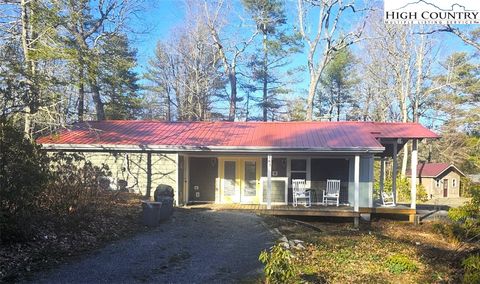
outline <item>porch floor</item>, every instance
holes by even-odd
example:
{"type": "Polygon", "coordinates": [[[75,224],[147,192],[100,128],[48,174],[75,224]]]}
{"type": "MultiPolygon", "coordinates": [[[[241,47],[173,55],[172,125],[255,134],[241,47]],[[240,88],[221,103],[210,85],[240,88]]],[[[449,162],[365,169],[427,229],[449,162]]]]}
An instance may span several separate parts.
{"type": "Polygon", "coordinates": [[[384,207],[364,208],[360,208],[359,212],[354,212],[354,208],[351,206],[342,205],[337,207],[333,205],[326,206],[322,205],[313,205],[310,207],[305,207],[302,205],[295,207],[291,205],[272,205],[271,209],[267,209],[267,205],[263,204],[217,204],[209,203],[207,204],[190,204],[186,207],[193,209],[204,209],[220,211],[225,210],[251,212],[268,215],[295,216],[316,216],[339,217],[359,217],[361,213],[386,214],[391,214],[412,215],[416,214],[416,210],[415,210],[403,205],[398,205],[394,207],[384,207]]]}

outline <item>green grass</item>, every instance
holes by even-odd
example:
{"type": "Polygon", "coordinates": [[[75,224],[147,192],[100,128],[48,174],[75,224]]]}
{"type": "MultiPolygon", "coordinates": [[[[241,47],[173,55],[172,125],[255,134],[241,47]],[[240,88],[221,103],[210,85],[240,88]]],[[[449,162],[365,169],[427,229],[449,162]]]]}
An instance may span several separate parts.
{"type": "Polygon", "coordinates": [[[344,223],[314,223],[323,231],[317,232],[303,226],[277,218],[268,218],[267,223],[273,227],[277,227],[289,239],[298,239],[306,241],[306,250],[294,251],[293,263],[298,271],[297,278],[294,282],[315,283],[430,283],[446,282],[455,283],[461,282],[461,263],[462,255],[455,251],[456,247],[433,232],[430,225],[415,226],[403,223],[390,221],[383,221],[379,223],[372,223],[372,227],[366,227],[357,231],[352,229],[350,224],[344,223]]]}
{"type": "Polygon", "coordinates": [[[397,254],[390,256],[386,261],[386,265],[388,269],[391,273],[398,274],[400,274],[408,272],[416,272],[418,269],[418,267],[414,261],[413,261],[407,256],[399,254],[397,254]]]}

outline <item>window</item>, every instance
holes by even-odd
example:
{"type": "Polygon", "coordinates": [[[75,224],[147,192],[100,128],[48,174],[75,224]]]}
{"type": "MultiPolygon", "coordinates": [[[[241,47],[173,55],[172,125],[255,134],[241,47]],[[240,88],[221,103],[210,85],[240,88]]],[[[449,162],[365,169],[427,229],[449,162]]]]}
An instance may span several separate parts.
{"type": "Polygon", "coordinates": [[[437,188],[440,187],[440,180],[437,179],[436,182],[436,186],[437,188]]]}
{"type": "Polygon", "coordinates": [[[236,171],[236,162],[234,161],[225,161],[224,164],[224,177],[223,186],[224,196],[233,196],[235,195],[235,191],[236,171]]]}
{"type": "Polygon", "coordinates": [[[457,182],[456,179],[452,179],[452,187],[456,187],[457,186],[457,182]]]}
{"type": "Polygon", "coordinates": [[[306,180],[307,172],[307,160],[305,159],[292,159],[291,162],[291,179],[302,179],[306,180]]]}

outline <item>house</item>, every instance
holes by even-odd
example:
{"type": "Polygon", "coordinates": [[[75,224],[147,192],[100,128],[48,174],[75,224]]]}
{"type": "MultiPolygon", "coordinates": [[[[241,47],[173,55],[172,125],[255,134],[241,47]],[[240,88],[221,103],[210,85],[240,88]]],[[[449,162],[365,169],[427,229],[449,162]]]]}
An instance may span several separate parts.
{"type": "MultiPolygon", "coordinates": [[[[235,204],[248,204],[268,210],[276,208],[275,212],[282,212],[278,206],[287,206],[292,202],[291,179],[305,179],[307,187],[312,189],[312,204],[320,204],[327,179],[341,180],[340,193],[340,202],[343,206],[342,216],[358,216],[363,212],[369,215],[375,208],[373,199],[374,159],[379,159],[384,170],[386,158],[393,158],[393,171],[397,172],[397,153],[409,139],[413,141],[412,158],[412,167],[416,167],[417,141],[426,138],[439,138],[436,134],[417,123],[333,122],[170,122],[148,121],[100,121],[79,123],[55,135],[42,137],[37,140],[48,151],[82,152],[95,164],[108,164],[114,178],[127,181],[127,187],[150,197],[156,185],[165,184],[174,187],[176,205],[196,203],[235,204]]],[[[415,198],[411,205],[407,212],[415,213],[415,198]]],[[[417,190],[414,183],[411,191],[417,190]]],[[[318,209],[319,214],[328,214],[318,209]]],[[[384,184],[382,174],[380,184],[384,184]]],[[[396,181],[392,191],[396,191],[396,181]]]]}
{"type": "MultiPolygon", "coordinates": [[[[461,177],[466,177],[457,167],[452,164],[446,163],[419,163],[417,169],[417,184],[422,184],[425,188],[430,199],[435,198],[460,197],[460,191],[461,177]]],[[[411,182],[411,177],[410,173],[407,173],[407,177],[411,182]]]]}

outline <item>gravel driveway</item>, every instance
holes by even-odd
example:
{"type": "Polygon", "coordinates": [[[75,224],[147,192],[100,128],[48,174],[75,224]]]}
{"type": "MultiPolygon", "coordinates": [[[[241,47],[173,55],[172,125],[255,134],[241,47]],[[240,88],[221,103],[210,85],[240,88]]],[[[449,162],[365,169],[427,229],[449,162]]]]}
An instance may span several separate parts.
{"type": "Polygon", "coordinates": [[[230,283],[248,279],[254,279],[262,270],[262,266],[258,259],[260,251],[271,246],[275,238],[264,226],[260,217],[253,214],[233,212],[221,212],[180,209],[176,209],[173,218],[148,232],[137,235],[129,239],[113,243],[81,259],[61,266],[54,270],[38,274],[32,280],[36,283],[161,283],[230,283]]]}

